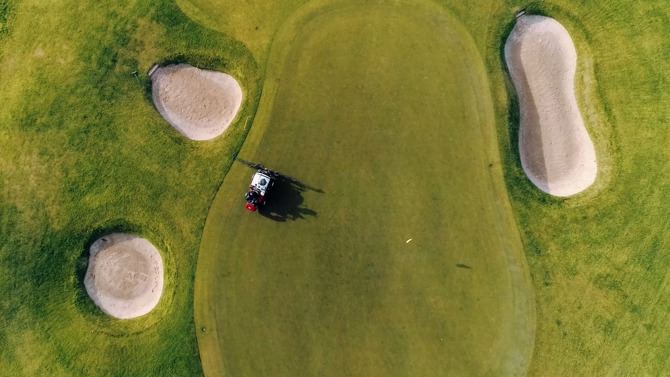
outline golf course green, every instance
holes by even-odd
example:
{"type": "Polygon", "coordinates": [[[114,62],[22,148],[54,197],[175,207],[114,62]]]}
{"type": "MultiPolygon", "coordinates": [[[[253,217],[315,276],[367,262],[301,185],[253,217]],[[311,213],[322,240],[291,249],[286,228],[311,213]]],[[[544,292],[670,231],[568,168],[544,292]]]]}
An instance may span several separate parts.
{"type": "Polygon", "coordinates": [[[201,358],[205,374],[307,376],[523,375],[529,363],[534,333],[534,301],[519,236],[507,197],[496,140],[492,102],[482,59],[466,29],[439,7],[415,1],[363,5],[349,1],[311,6],[288,21],[274,40],[259,112],[239,157],[263,163],[307,182],[315,190],[280,187],[264,213],[256,214],[243,209],[243,195],[253,171],[241,164],[234,165],[213,203],[205,225],[196,273],[195,316],[201,358]]]}
{"type": "MultiPolygon", "coordinates": [[[[589,2],[562,0],[529,1],[401,0],[117,0],[0,0],[0,374],[10,376],[524,376],[670,376],[670,235],[667,212],[670,189],[670,105],[670,8],[666,0],[589,2]],[[516,89],[504,49],[520,13],[552,18],[566,29],[576,52],[575,82],[560,93],[573,93],[597,158],[597,179],[581,193],[559,199],[537,188],[522,169],[519,132],[528,98],[516,89]],[[121,320],[105,313],[86,291],[86,273],[93,264],[91,247],[97,239],[119,233],[136,235],[154,245],[163,263],[163,288],[157,305],[145,315],[121,320]],[[243,93],[239,111],[223,134],[206,141],[189,140],[162,117],[153,102],[151,68],[182,64],[235,77],[243,93]],[[312,189],[279,184],[261,214],[244,210],[244,195],[254,170],[234,162],[233,156],[257,162],[304,181],[312,189]]],[[[190,96],[191,81],[168,94],[190,96]]],[[[560,87],[545,74],[549,93],[560,87]]],[[[131,270],[118,268],[124,277],[133,278],[131,270]]]]}

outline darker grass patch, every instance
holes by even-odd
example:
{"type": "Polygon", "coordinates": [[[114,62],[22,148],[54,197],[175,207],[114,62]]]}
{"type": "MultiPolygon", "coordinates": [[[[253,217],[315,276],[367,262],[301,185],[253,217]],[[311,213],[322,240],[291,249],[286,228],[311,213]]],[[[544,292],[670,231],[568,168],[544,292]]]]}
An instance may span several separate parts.
{"type": "Polygon", "coordinates": [[[13,0],[0,0],[0,40],[10,34],[11,28],[10,24],[16,13],[15,8],[16,2],[13,0]]]}

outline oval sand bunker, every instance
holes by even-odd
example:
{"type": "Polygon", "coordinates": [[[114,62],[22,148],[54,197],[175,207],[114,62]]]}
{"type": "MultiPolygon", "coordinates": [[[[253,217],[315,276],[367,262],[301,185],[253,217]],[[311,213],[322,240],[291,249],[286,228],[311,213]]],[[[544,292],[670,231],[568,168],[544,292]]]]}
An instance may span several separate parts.
{"type": "Polygon", "coordinates": [[[597,172],[596,157],[593,144],[583,122],[575,97],[574,84],[577,56],[571,37],[565,28],[554,19],[542,16],[520,16],[505,45],[505,58],[513,82],[519,97],[521,118],[519,134],[519,145],[522,167],[531,181],[540,189],[555,196],[568,196],[581,192],[593,183],[597,172]]]}
{"type": "Polygon", "coordinates": [[[106,313],[112,316],[123,319],[138,317],[148,313],[156,306],[162,293],[163,285],[163,266],[161,256],[155,247],[147,240],[131,234],[114,233],[104,236],[97,240],[91,245],[88,268],[84,280],[85,287],[92,300],[106,313]]]}
{"type": "Polygon", "coordinates": [[[181,133],[192,140],[209,140],[222,134],[236,116],[242,101],[242,89],[236,80],[231,76],[220,72],[203,70],[184,64],[164,66],[153,71],[151,75],[153,101],[160,114],[175,128],[181,133]]]}

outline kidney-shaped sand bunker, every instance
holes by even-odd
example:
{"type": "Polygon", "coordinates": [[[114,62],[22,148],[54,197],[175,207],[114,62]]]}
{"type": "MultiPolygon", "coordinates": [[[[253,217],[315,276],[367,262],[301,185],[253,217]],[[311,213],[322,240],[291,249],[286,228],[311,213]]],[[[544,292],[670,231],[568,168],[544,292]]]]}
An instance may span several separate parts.
{"type": "Polygon", "coordinates": [[[540,189],[555,196],[569,196],[580,192],[588,187],[595,181],[597,170],[594,146],[587,131],[577,104],[574,87],[577,57],[572,40],[567,30],[558,22],[552,18],[541,16],[520,16],[505,45],[505,56],[512,80],[519,96],[521,118],[519,134],[519,147],[522,166],[530,180],[540,189]]]}
{"type": "Polygon", "coordinates": [[[97,240],[91,245],[88,268],[85,276],[84,283],[88,294],[98,307],[111,316],[123,319],[138,317],[148,313],[155,307],[161,297],[163,286],[163,264],[160,254],[154,246],[145,239],[131,234],[115,233],[104,236],[97,240]]]}
{"type": "Polygon", "coordinates": [[[175,128],[185,136],[193,140],[207,140],[215,138],[224,132],[236,116],[242,101],[242,89],[236,80],[230,75],[220,72],[199,69],[186,64],[170,65],[156,69],[151,71],[153,102],[160,114],[175,128]]]}

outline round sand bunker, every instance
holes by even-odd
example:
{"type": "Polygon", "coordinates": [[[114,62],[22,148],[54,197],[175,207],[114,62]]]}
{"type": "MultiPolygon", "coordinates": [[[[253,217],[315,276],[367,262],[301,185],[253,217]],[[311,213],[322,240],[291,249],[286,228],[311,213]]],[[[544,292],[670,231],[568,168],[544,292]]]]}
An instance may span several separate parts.
{"type": "Polygon", "coordinates": [[[222,134],[234,119],[240,107],[242,100],[242,90],[239,84],[232,76],[219,72],[200,69],[184,64],[161,67],[151,71],[153,101],[160,114],[175,128],[181,133],[192,140],[209,140],[222,134]]]}
{"type": "Polygon", "coordinates": [[[156,305],[161,297],[163,286],[163,265],[161,257],[156,248],[147,240],[131,234],[115,233],[100,238],[91,245],[88,268],[84,280],[84,284],[91,299],[106,313],[114,317],[124,319],[137,317],[149,313],[156,305]]]}

